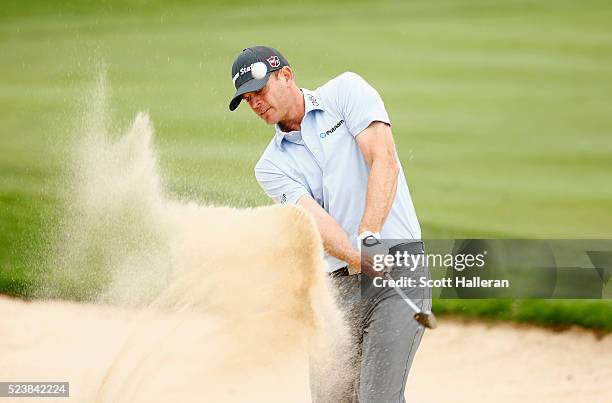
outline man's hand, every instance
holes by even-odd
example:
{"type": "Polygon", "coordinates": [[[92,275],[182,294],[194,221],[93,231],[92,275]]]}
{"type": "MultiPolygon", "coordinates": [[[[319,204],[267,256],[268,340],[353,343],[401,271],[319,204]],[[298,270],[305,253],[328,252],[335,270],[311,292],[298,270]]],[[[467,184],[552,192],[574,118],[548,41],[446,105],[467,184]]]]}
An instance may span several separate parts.
{"type": "Polygon", "coordinates": [[[388,246],[380,240],[380,235],[369,231],[366,231],[359,235],[360,243],[360,272],[371,278],[379,277],[383,277],[384,273],[390,271],[391,268],[381,263],[375,264],[374,260],[375,256],[386,256],[389,252],[388,246]]]}
{"type": "Polygon", "coordinates": [[[362,262],[361,255],[361,254],[358,250],[354,250],[350,255],[350,259],[348,261],[347,259],[349,275],[353,275],[360,274],[362,271],[362,264],[368,262],[362,262]]]}

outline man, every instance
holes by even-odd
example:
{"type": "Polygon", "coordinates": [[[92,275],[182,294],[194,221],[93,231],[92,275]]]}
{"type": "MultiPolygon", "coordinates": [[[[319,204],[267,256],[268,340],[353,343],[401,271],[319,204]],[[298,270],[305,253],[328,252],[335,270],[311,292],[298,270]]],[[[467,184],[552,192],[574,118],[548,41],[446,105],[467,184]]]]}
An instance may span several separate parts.
{"type": "MultiPolygon", "coordinates": [[[[236,90],[229,107],[233,112],[243,99],[256,114],[268,124],[275,124],[275,134],[255,168],[255,177],[266,193],[277,202],[299,204],[311,213],[316,221],[323,241],[330,278],[339,291],[339,304],[344,310],[354,333],[357,370],[354,381],[340,400],[366,402],[403,402],[407,375],[424,330],[412,317],[412,312],[391,288],[376,289],[367,299],[361,296],[362,281],[369,278],[358,273],[362,270],[361,241],[366,238],[393,240],[391,251],[407,251],[412,254],[423,253],[420,228],[401,166],[396,153],[388,116],[379,94],[357,74],[346,72],[313,91],[299,88],[295,83],[293,71],[285,58],[274,48],[256,46],[243,50],[232,66],[232,76],[236,90]],[[252,70],[257,63],[265,64],[265,77],[258,79],[254,77],[252,70]]],[[[431,308],[431,289],[405,288],[405,292],[423,309],[431,308]]],[[[313,384],[313,401],[325,401],[331,398],[318,395],[313,384]]],[[[375,277],[370,263],[363,265],[363,271],[375,277]]],[[[426,266],[415,268],[414,273],[428,275],[426,266]]]]}

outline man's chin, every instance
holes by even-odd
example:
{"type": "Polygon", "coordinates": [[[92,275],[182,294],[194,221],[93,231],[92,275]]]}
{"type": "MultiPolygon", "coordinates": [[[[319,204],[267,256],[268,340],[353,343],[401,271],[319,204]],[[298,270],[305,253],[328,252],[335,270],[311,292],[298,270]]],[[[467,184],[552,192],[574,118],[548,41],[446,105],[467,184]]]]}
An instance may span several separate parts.
{"type": "Polygon", "coordinates": [[[262,120],[264,120],[265,123],[269,125],[277,124],[278,123],[278,119],[277,119],[273,116],[266,116],[266,114],[260,116],[262,120]]]}

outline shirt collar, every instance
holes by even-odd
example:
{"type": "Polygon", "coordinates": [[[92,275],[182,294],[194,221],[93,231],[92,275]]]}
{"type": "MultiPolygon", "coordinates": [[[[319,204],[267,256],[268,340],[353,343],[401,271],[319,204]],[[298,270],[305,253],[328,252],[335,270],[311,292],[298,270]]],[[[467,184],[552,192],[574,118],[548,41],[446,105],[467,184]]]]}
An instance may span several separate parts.
{"type": "Polygon", "coordinates": [[[304,94],[305,108],[305,117],[310,111],[317,110],[324,110],[318,97],[315,92],[309,90],[302,87],[303,96],[304,94]]]}
{"type": "MultiPolygon", "coordinates": [[[[317,110],[324,110],[322,106],[320,101],[315,92],[309,90],[301,87],[302,94],[303,93],[305,109],[304,120],[310,111],[317,110]]],[[[276,145],[280,148],[284,137],[286,133],[281,130],[278,124],[275,124],[275,139],[276,145]]]]}

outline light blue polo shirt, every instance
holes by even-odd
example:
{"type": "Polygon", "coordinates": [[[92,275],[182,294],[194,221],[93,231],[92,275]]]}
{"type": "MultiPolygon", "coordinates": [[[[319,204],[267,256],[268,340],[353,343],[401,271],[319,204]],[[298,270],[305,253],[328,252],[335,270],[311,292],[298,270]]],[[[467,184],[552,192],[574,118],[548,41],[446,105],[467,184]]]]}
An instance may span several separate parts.
{"type": "MultiPolygon", "coordinates": [[[[276,125],[276,133],[255,167],[255,176],[263,190],[277,203],[296,203],[301,196],[309,194],[333,217],[346,232],[354,247],[358,245],[358,228],[364,212],[369,170],[355,138],[375,120],[391,124],[383,102],[375,89],[356,73],[346,72],[328,82],[314,91],[303,89],[305,105],[305,114],[301,124],[301,131],[285,133],[276,125]]],[[[381,232],[381,237],[387,239],[421,239],[421,232],[404,174],[400,168],[396,196],[381,232]]],[[[330,272],[348,264],[332,256],[325,256],[330,272]]]]}

